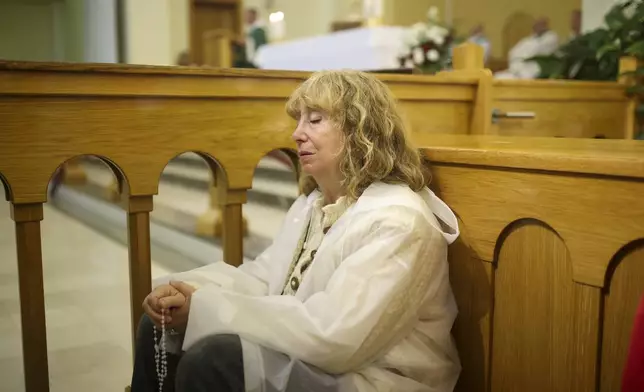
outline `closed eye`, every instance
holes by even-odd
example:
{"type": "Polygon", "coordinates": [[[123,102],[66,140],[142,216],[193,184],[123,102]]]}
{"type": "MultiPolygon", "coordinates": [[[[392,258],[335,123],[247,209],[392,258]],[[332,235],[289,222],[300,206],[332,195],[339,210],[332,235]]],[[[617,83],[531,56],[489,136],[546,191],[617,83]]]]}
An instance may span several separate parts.
{"type": "Polygon", "coordinates": [[[321,122],[321,118],[316,118],[318,119],[314,119],[310,120],[310,123],[315,124],[317,124],[321,122]]]}

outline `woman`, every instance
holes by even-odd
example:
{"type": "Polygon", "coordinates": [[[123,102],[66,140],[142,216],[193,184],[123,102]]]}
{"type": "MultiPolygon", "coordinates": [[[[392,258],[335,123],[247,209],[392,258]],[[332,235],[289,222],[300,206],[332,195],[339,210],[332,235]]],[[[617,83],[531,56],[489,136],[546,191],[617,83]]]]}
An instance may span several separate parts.
{"type": "Polygon", "coordinates": [[[143,304],[146,313],[139,330],[132,392],[155,390],[156,376],[151,322],[160,323],[162,309],[166,309],[168,327],[176,331],[168,350],[184,353],[168,359],[167,391],[174,385],[177,391],[358,391],[452,391],[460,370],[450,331],[457,312],[448,277],[447,246],[459,236],[456,217],[427,187],[421,157],[405,136],[403,122],[390,90],[372,75],[351,71],[317,72],[291,95],[286,111],[298,122],[292,137],[296,143],[304,176],[303,194],[290,209],[273,244],[254,261],[235,268],[221,262],[177,275],[155,283],[156,287],[143,304]]]}

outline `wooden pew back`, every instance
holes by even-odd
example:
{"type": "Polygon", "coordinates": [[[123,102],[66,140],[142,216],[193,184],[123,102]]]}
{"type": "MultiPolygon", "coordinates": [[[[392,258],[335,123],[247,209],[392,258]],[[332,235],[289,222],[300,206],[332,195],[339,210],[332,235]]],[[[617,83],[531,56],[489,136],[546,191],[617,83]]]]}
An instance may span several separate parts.
{"type": "MultiPolygon", "coordinates": [[[[466,390],[532,390],[531,384],[588,390],[601,379],[606,392],[617,383],[628,335],[631,303],[641,289],[641,275],[642,201],[642,146],[634,142],[577,140],[564,143],[554,139],[505,138],[488,145],[474,138],[448,139],[433,133],[437,130],[462,134],[483,112],[477,109],[480,88],[478,79],[466,75],[427,77],[383,75],[411,117],[414,136],[434,162],[436,191],[456,210],[463,224],[463,237],[451,250],[452,278],[461,313],[455,329],[464,367],[461,383],[466,390]],[[427,119],[444,118],[442,127],[423,132],[427,119]]],[[[257,162],[272,149],[292,150],[292,122],[283,112],[284,99],[307,75],[302,73],[157,68],[149,67],[43,65],[2,63],[0,67],[0,175],[10,201],[16,230],[22,326],[25,374],[27,392],[47,391],[47,360],[40,229],[48,181],[59,166],[70,159],[87,154],[98,156],[110,165],[129,192],[125,197],[128,220],[132,315],[133,325],[141,315],[140,304],[150,289],[150,240],[149,215],[161,172],[172,158],[186,151],[200,152],[223,181],[218,188],[224,219],[224,258],[234,266],[242,262],[242,210],[257,162]]]]}
{"type": "MultiPolygon", "coordinates": [[[[448,72],[455,76],[476,77],[479,81],[478,99],[475,111],[481,113],[481,125],[470,129],[470,134],[477,134],[523,136],[542,136],[596,138],[620,138],[633,139],[635,135],[635,99],[626,95],[626,89],[632,81],[624,78],[610,82],[572,81],[552,80],[502,80],[494,79],[491,71],[484,69],[482,48],[472,43],[465,43],[454,49],[454,71],[448,72]]],[[[620,63],[620,73],[634,69],[637,61],[633,58],[623,58],[620,63]]]]}
{"type": "MultiPolygon", "coordinates": [[[[58,168],[73,159],[87,155],[99,157],[111,167],[125,193],[124,202],[128,217],[128,229],[133,330],[141,314],[140,305],[150,290],[150,214],[161,174],[167,163],[179,154],[189,151],[197,152],[208,162],[217,181],[217,198],[223,217],[223,248],[225,260],[236,266],[242,262],[243,221],[241,213],[257,162],[271,150],[282,149],[292,152],[294,145],[291,136],[295,123],[284,114],[284,104],[290,93],[307,77],[306,73],[138,66],[45,64],[0,62],[0,178],[12,207],[12,217],[15,221],[22,321],[23,329],[23,349],[27,392],[48,390],[48,377],[40,229],[48,183],[58,168]]],[[[416,77],[388,75],[382,77],[399,98],[414,131],[424,130],[430,118],[430,132],[468,132],[478,83],[475,79],[459,77],[416,77]]]]}
{"type": "Polygon", "coordinates": [[[644,145],[639,141],[526,138],[436,136],[427,140],[426,154],[432,161],[435,191],[453,208],[461,223],[462,236],[450,249],[451,279],[459,307],[459,316],[454,330],[463,366],[459,387],[460,391],[620,391],[622,372],[637,304],[644,292],[644,145]]]}

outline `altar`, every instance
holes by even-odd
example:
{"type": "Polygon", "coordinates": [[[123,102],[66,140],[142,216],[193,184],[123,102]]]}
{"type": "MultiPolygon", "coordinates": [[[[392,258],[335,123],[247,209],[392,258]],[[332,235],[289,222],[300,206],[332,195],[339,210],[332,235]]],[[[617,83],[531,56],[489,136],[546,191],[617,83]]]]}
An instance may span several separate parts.
{"type": "Polygon", "coordinates": [[[255,59],[256,65],[262,69],[296,70],[301,71],[313,71],[335,69],[379,70],[400,68],[397,58],[404,48],[404,34],[407,28],[396,26],[375,26],[339,31],[323,35],[265,45],[259,49],[255,59]]]}

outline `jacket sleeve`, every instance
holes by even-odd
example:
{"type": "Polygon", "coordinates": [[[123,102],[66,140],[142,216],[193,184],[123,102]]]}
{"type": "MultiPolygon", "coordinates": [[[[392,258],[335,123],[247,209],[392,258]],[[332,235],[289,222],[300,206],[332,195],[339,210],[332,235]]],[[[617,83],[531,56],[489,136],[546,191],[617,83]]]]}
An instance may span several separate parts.
{"type": "Polygon", "coordinates": [[[438,291],[447,279],[446,242],[439,231],[418,215],[402,209],[386,213],[374,212],[379,219],[364,219],[352,225],[339,246],[343,246],[341,263],[332,276],[325,290],[314,294],[303,302],[292,296],[274,296],[254,297],[223,289],[216,285],[206,285],[193,294],[188,324],[183,347],[185,351],[199,339],[212,334],[234,333],[247,340],[312,364],[330,373],[344,373],[358,368],[381,354],[412,329],[419,318],[418,311],[426,296],[438,291]]]}
{"type": "MultiPolygon", "coordinates": [[[[153,287],[168,283],[172,280],[185,282],[196,288],[211,285],[227,290],[253,296],[268,295],[269,273],[275,259],[273,255],[276,250],[273,243],[267,249],[258,256],[255,260],[243,263],[240,267],[236,268],[222,261],[211,264],[191,270],[162,277],[153,281],[153,287]]],[[[306,196],[300,196],[288,211],[277,236],[284,235],[285,223],[292,220],[292,216],[300,211],[306,203],[306,196]]]]}

